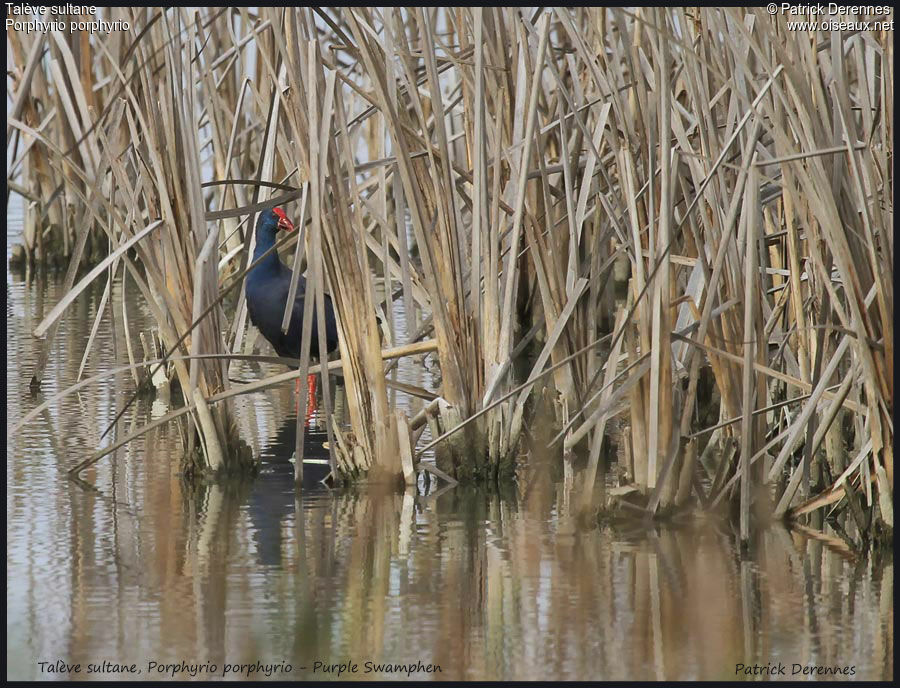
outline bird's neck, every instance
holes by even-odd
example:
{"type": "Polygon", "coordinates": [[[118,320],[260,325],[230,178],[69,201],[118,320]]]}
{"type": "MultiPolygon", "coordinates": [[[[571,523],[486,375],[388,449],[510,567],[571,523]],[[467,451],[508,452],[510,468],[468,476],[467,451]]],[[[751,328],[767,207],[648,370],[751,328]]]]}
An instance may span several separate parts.
{"type": "MultiPolygon", "coordinates": [[[[257,232],[255,248],[253,258],[254,263],[270,249],[275,246],[276,240],[276,233],[273,229],[266,227],[260,227],[257,232]]],[[[278,271],[281,267],[281,263],[276,250],[269,253],[254,269],[255,272],[258,268],[262,272],[269,270],[273,270],[278,271]]]]}

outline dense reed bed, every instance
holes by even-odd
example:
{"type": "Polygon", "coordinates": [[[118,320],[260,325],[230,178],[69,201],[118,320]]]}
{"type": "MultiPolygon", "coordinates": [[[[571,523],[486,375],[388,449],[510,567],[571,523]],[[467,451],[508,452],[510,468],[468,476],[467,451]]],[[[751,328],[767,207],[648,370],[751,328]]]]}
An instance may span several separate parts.
{"type": "MultiPolygon", "coordinates": [[[[435,447],[438,473],[458,480],[510,477],[524,461],[520,440],[550,426],[551,460],[579,467],[580,507],[594,507],[612,429],[620,452],[620,501],[653,515],[692,503],[708,508],[734,504],[744,540],[757,519],[846,509],[861,534],[875,522],[892,528],[893,356],[893,32],[797,32],[762,9],[444,8],[168,9],[105,10],[110,19],[127,19],[133,29],[103,37],[9,35],[13,101],[8,120],[9,188],[30,200],[23,244],[28,259],[64,254],[73,296],[77,271],[95,244],[108,256],[89,274],[142,290],[158,318],[159,335],[187,405],[155,423],[189,414],[203,451],[191,455],[198,468],[214,470],[234,461],[227,398],[307,374],[312,299],[308,299],[300,370],[247,386],[228,385],[228,358],[254,352],[240,288],[252,250],[255,215],[262,208],[283,204],[302,229],[281,248],[319,301],[329,292],[338,314],[341,368],[351,428],[330,427],[333,467],[341,475],[413,476],[414,454],[435,447]],[[388,403],[384,348],[396,356],[434,350],[441,377],[439,396],[412,420],[395,414],[388,403]],[[427,423],[435,440],[411,446],[427,423]],[[402,305],[406,327],[396,327],[392,313],[402,305]]],[[[38,329],[50,341],[65,298],[38,329]]]]}

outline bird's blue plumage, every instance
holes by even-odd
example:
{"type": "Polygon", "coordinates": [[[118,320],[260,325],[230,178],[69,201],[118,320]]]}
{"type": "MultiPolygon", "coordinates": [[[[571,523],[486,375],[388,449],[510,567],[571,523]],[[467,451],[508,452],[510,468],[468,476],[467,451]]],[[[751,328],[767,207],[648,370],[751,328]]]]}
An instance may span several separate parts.
{"type": "MultiPolygon", "coordinates": [[[[272,251],[264,260],[251,270],[247,277],[245,290],[248,309],[251,321],[272,345],[279,356],[300,358],[300,352],[302,321],[306,291],[306,279],[300,276],[287,334],[282,332],[281,325],[290,287],[291,270],[280,261],[276,251],[272,251]]],[[[271,209],[261,212],[257,223],[255,248],[253,262],[275,245],[280,219],[271,209]]],[[[339,346],[335,315],[330,296],[324,296],[326,334],[325,338],[328,352],[335,350],[339,346]]],[[[319,359],[318,318],[314,308],[311,332],[310,355],[319,359]]]]}

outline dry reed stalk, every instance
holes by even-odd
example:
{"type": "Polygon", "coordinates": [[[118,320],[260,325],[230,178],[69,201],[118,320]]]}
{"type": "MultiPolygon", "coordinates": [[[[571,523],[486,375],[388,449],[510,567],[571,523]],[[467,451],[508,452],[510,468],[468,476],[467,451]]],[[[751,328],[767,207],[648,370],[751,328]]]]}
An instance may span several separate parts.
{"type": "MultiPolygon", "coordinates": [[[[750,512],[751,486],[750,461],[754,446],[754,418],[751,410],[754,402],[754,387],[757,382],[754,378],[753,363],[756,357],[756,352],[761,343],[757,340],[756,313],[757,261],[758,203],[758,180],[756,168],[752,167],[748,178],[746,200],[744,210],[747,226],[745,248],[745,269],[744,300],[742,408],[740,471],[741,475],[740,490],[740,539],[743,544],[749,544],[750,536],[750,512]]],[[[751,165],[755,162],[755,153],[751,165]]]]}

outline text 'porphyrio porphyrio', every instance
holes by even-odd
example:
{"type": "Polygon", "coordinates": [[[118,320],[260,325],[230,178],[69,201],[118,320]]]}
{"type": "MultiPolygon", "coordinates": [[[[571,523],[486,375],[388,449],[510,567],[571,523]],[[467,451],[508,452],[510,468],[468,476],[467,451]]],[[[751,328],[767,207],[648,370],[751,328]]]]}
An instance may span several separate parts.
{"type": "MultiPolygon", "coordinates": [[[[306,295],[306,279],[300,275],[287,332],[281,330],[286,301],[288,300],[292,271],[278,258],[277,251],[273,251],[249,272],[246,282],[246,300],[251,321],[272,345],[279,356],[299,359],[301,355],[301,336],[304,302],[306,295]]],[[[291,231],[295,228],[282,209],[277,207],[259,214],[256,230],[256,243],[253,258],[254,263],[267,251],[275,245],[278,231],[283,230],[291,231]]],[[[326,327],[325,337],[327,352],[335,350],[338,345],[337,325],[331,299],[324,294],[324,319],[326,327]]],[[[314,307],[311,330],[310,357],[320,358],[318,331],[318,317],[314,307]]],[[[315,397],[315,375],[310,375],[308,380],[309,392],[308,418],[312,411],[315,397]]]]}

